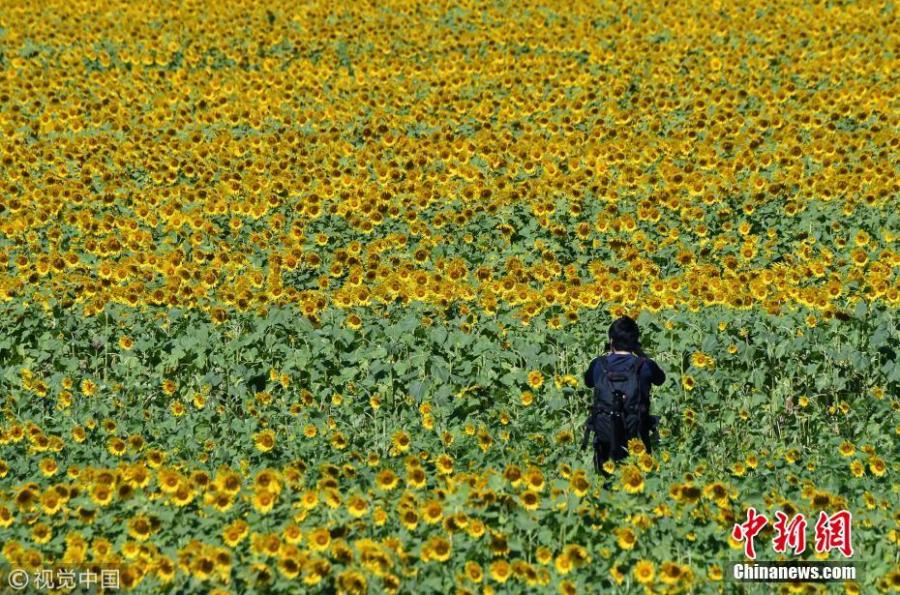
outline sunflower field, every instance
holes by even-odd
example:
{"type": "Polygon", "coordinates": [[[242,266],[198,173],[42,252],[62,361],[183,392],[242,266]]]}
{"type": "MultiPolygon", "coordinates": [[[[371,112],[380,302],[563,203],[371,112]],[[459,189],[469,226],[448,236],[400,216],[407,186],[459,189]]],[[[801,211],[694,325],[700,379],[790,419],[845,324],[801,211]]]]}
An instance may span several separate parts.
{"type": "Polygon", "coordinates": [[[0,4],[0,586],[14,570],[117,568],[121,590],[142,593],[650,593],[887,592],[900,590],[900,332],[899,328],[900,114],[896,4],[877,0],[486,1],[234,1],[3,0],[0,4]],[[662,439],[651,455],[635,442],[605,488],[579,442],[591,396],[582,373],[603,348],[611,319],[628,314],[640,323],[643,346],[669,376],[652,394],[662,439]],[[812,549],[812,523],[819,512],[851,511],[856,581],[746,585],[728,580],[728,562],[744,560],[744,544],[731,536],[749,508],[810,518],[810,548],[794,557],[772,551],[772,523],[755,538],[760,559],[846,560],[843,554],[812,549]]]}

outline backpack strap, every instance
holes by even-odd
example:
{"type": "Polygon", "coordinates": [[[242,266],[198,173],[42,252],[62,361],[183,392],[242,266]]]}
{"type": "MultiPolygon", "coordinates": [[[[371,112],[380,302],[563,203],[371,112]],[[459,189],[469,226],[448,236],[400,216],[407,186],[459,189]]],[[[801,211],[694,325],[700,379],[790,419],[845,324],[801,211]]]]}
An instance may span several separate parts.
{"type": "Polygon", "coordinates": [[[607,362],[605,354],[597,358],[597,365],[594,372],[595,376],[594,381],[595,387],[598,382],[605,378],[608,373],[607,362]]]}
{"type": "MultiPolygon", "coordinates": [[[[641,381],[640,373],[643,366],[646,362],[647,358],[642,356],[640,356],[635,370],[637,386],[638,391],[642,391],[642,386],[641,381]]],[[[645,406],[649,409],[649,391],[645,394],[642,392],[641,395],[642,400],[645,401],[645,406]]]]}
{"type": "MultiPolygon", "coordinates": [[[[604,355],[598,358],[595,371],[593,400],[592,409],[592,414],[597,414],[607,412],[605,406],[601,405],[601,395],[606,394],[613,395],[614,389],[610,377],[611,373],[608,368],[607,357],[604,355]]],[[[618,414],[617,410],[612,412],[618,414]]]]}

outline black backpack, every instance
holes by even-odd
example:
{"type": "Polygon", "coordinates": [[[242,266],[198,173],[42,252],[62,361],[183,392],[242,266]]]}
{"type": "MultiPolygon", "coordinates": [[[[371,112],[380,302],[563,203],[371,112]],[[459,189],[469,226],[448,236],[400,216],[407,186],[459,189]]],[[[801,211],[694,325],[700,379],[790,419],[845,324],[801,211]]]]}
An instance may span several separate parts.
{"type": "Polygon", "coordinates": [[[586,424],[582,447],[587,448],[590,432],[596,431],[599,416],[611,416],[612,428],[621,428],[623,432],[615,431],[605,437],[611,440],[610,453],[614,459],[623,458],[627,452],[625,445],[630,438],[641,437],[649,453],[655,437],[658,418],[649,415],[649,396],[642,393],[639,378],[640,371],[645,361],[643,357],[632,358],[625,370],[621,372],[612,372],[608,370],[606,356],[598,358],[599,369],[594,385],[591,411],[586,424]]]}

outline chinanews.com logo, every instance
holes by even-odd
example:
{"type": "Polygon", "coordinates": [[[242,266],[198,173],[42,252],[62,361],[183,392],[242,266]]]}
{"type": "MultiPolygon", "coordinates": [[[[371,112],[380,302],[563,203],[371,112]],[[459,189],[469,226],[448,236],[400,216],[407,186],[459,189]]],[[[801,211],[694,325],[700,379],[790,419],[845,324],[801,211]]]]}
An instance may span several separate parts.
{"type": "MultiPolygon", "coordinates": [[[[731,562],[727,578],[736,581],[767,582],[809,582],[860,581],[859,569],[854,562],[844,561],[780,560],[757,560],[756,539],[769,523],[769,519],[751,506],[746,511],[746,520],[733,526],[731,534],[732,539],[743,544],[744,554],[747,560],[731,562]]],[[[852,542],[852,514],[844,509],[830,515],[820,510],[814,525],[814,551],[819,554],[826,554],[834,551],[846,558],[852,557],[854,553],[852,542]]],[[[807,551],[807,519],[801,512],[791,517],[781,511],[777,511],[773,525],[774,535],[771,541],[772,550],[778,554],[798,556],[807,551]]]]}

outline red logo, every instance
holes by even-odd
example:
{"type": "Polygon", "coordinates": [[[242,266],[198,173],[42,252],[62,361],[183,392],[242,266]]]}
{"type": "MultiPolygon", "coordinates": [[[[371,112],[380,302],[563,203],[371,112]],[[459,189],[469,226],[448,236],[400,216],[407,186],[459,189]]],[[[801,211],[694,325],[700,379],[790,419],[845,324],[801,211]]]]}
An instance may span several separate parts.
{"type": "Polygon", "coordinates": [[[801,554],[806,548],[806,536],[805,532],[807,523],[803,514],[797,514],[790,521],[786,523],[788,516],[784,513],[778,510],[775,514],[777,520],[774,525],[776,534],[773,540],[773,548],[776,552],[783,553],[789,548],[793,550],[794,555],[801,554]]]}
{"type": "MultiPolygon", "coordinates": [[[[852,557],[851,529],[852,515],[848,510],[842,510],[830,516],[821,510],[815,525],[815,551],[821,553],[836,549],[846,557],[852,557]]],[[[774,552],[785,553],[790,550],[793,555],[799,555],[806,550],[806,534],[807,522],[803,514],[799,513],[789,519],[785,513],[779,511],[775,513],[776,520],[773,526],[775,533],[772,542],[774,552]]],[[[731,534],[733,539],[743,543],[745,555],[752,560],[756,558],[754,539],[768,523],[766,516],[757,512],[753,506],[746,510],[747,518],[745,522],[734,525],[731,534]]]]}
{"type": "Polygon", "coordinates": [[[815,526],[815,548],[817,552],[828,552],[835,548],[846,557],[852,556],[853,552],[851,541],[851,525],[852,517],[849,511],[843,510],[830,516],[821,511],[815,526]]]}
{"type": "Polygon", "coordinates": [[[751,559],[756,559],[756,554],[753,543],[754,538],[768,522],[766,517],[761,514],[758,515],[755,508],[751,507],[747,510],[747,520],[743,523],[734,525],[732,532],[732,536],[735,540],[744,542],[744,547],[745,555],[751,559]]]}

